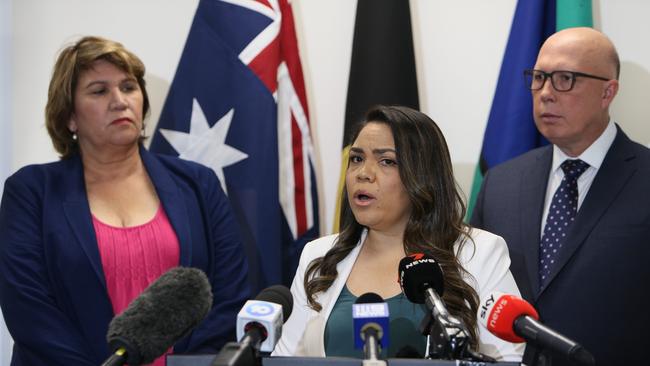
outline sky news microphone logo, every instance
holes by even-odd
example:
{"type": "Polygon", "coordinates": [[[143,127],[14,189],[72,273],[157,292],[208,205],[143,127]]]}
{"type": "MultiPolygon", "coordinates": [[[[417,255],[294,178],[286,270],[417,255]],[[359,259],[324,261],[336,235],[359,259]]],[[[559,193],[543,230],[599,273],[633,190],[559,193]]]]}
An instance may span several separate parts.
{"type": "Polygon", "coordinates": [[[489,329],[494,329],[497,325],[502,314],[504,309],[509,305],[510,296],[508,295],[497,293],[491,293],[489,297],[484,300],[479,309],[479,317],[484,325],[489,329]],[[497,295],[498,299],[494,296],[497,295]]]}
{"type": "Polygon", "coordinates": [[[480,309],[480,313],[479,315],[481,319],[485,320],[487,315],[488,310],[489,310],[494,303],[495,301],[494,294],[490,294],[490,295],[481,305],[480,309]]]}

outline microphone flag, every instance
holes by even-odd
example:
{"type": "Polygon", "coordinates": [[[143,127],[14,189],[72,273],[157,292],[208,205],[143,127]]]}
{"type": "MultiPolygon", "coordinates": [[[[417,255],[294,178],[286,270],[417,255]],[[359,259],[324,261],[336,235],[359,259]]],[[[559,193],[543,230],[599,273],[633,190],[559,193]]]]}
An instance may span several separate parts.
{"type": "Polygon", "coordinates": [[[382,349],[388,349],[389,339],[389,311],[388,304],[382,300],[381,302],[363,303],[356,303],[352,305],[353,320],[355,343],[355,348],[360,349],[364,349],[365,341],[361,335],[363,332],[365,327],[372,326],[378,329],[381,329],[382,334],[378,339],[382,349]]]}
{"type": "Polygon", "coordinates": [[[265,338],[260,347],[260,351],[265,352],[272,352],[277,341],[281,337],[282,331],[282,326],[284,322],[283,315],[283,307],[278,304],[266,301],[254,300],[248,300],[239,313],[237,317],[237,339],[241,340],[246,333],[248,323],[257,323],[263,327],[267,333],[265,338]]]}

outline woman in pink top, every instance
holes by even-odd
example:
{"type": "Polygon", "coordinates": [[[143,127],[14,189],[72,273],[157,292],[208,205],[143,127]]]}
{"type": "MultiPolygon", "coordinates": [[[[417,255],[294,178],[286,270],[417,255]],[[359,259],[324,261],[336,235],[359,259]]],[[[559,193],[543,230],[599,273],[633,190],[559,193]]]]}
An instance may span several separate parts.
{"type": "MultiPolygon", "coordinates": [[[[214,297],[213,308],[205,321],[174,346],[173,352],[215,352],[228,341],[234,340],[236,315],[249,294],[247,282],[247,266],[230,206],[213,171],[198,164],[172,157],[149,154],[142,146],[144,126],[143,119],[149,108],[142,62],[119,43],[96,37],[86,37],[61,51],[51,79],[46,110],[46,125],[54,146],[61,156],[61,161],[22,168],[6,181],[0,212],[0,304],[11,334],[15,341],[12,365],[99,365],[109,356],[106,335],[108,323],[151,283],[167,270],[178,265],[201,268],[210,278],[214,297]]],[[[164,364],[162,357],[155,364],[164,364]]]]}

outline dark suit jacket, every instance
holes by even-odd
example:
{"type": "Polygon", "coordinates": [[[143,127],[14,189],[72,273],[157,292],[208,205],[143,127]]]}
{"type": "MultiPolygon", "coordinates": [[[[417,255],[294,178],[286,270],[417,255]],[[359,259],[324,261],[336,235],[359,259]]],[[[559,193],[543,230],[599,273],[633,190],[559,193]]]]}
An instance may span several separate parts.
{"type": "MultiPolygon", "coordinates": [[[[641,364],[650,363],[650,314],[645,308],[650,278],[650,150],[630,140],[618,127],[617,134],[580,208],[546,287],[539,291],[538,272],[540,234],[544,202],[552,159],[552,145],[536,149],[490,170],[485,177],[470,224],[503,236],[508,245],[512,262],[511,269],[523,297],[534,305],[539,312],[542,322],[586,347],[595,357],[598,365],[631,364],[637,360],[641,364]]],[[[554,364],[561,364],[563,360],[554,357],[554,364]]]]}
{"type": "MultiPolygon", "coordinates": [[[[109,355],[106,337],[108,324],[114,316],[106,285],[85,189],[81,159],[78,155],[55,163],[27,166],[7,179],[0,208],[0,302],[7,326],[15,342],[12,365],[100,365],[109,355]]],[[[249,295],[247,280],[247,265],[239,239],[236,223],[216,175],[206,167],[173,157],[153,155],[140,148],[142,160],[180,242],[180,265],[201,268],[209,277],[214,295],[213,308],[204,322],[175,346],[175,352],[216,352],[224,343],[235,339],[236,315],[249,295]]]]}

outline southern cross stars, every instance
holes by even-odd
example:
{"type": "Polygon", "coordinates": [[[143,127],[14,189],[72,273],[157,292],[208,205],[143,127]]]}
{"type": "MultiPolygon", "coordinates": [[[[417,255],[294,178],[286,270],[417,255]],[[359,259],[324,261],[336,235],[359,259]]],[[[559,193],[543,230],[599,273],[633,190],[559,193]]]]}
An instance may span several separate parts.
{"type": "Polygon", "coordinates": [[[234,109],[231,109],[210,128],[204,113],[197,100],[193,99],[190,129],[189,133],[165,129],[160,129],[160,132],[178,153],[180,158],[195,161],[211,168],[219,178],[223,191],[227,194],[225,179],[223,168],[229,166],[247,158],[248,155],[224,143],[234,114],[234,109]]]}

